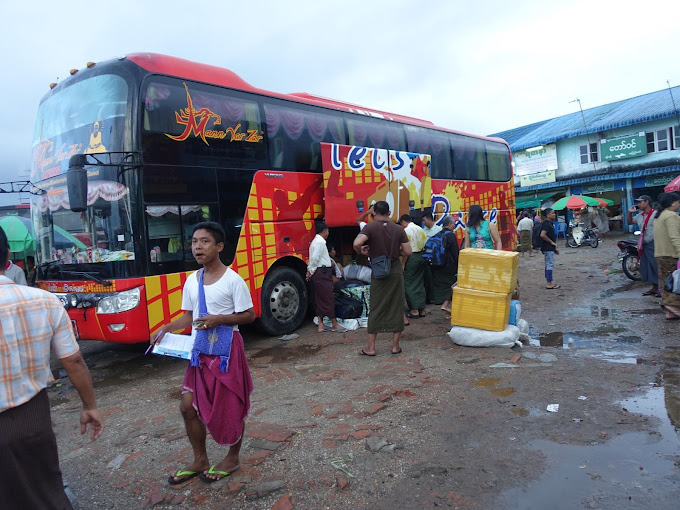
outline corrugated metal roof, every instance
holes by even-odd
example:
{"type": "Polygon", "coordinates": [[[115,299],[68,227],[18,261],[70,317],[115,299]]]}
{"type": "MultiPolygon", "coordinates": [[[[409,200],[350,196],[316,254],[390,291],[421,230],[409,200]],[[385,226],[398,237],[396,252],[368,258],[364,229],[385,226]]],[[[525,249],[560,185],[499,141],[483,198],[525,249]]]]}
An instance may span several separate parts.
{"type": "MultiPolygon", "coordinates": [[[[669,89],[664,89],[659,91],[605,105],[587,109],[583,111],[589,135],[603,131],[672,117],[676,115],[669,89]]],[[[544,145],[569,138],[585,135],[586,132],[580,110],[574,113],[524,126],[490,135],[504,139],[508,142],[512,151],[517,151],[540,145],[544,145]]],[[[680,86],[671,88],[675,104],[680,108],[680,86]]]]}

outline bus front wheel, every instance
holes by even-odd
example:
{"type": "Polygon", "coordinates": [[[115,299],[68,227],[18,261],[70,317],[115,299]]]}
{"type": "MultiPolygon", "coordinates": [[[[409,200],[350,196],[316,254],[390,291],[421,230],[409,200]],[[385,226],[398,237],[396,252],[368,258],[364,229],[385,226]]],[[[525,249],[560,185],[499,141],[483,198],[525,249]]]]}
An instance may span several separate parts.
{"type": "Polygon", "coordinates": [[[267,275],[261,292],[262,310],[260,321],[261,328],[268,334],[276,336],[289,333],[295,330],[302,324],[307,312],[308,297],[306,284],[302,276],[296,271],[289,267],[280,267],[273,270],[267,275]]]}

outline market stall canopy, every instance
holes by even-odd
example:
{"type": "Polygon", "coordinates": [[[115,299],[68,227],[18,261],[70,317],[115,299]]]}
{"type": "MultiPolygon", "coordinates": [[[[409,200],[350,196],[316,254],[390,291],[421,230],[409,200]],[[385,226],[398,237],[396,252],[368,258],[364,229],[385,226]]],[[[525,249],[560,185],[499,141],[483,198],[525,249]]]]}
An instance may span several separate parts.
{"type": "Polygon", "coordinates": [[[604,207],[614,205],[614,201],[611,200],[598,197],[593,197],[599,202],[600,202],[599,206],[604,207]]]}
{"type": "Polygon", "coordinates": [[[552,209],[555,210],[563,210],[564,208],[573,209],[580,209],[584,207],[591,206],[595,207],[600,206],[600,202],[596,199],[587,196],[581,195],[570,195],[572,196],[565,197],[559,200],[553,204],[552,209]]]}
{"type": "Polygon", "coordinates": [[[6,216],[0,219],[0,226],[4,231],[8,240],[11,253],[21,254],[22,256],[33,255],[35,252],[35,241],[34,237],[30,231],[30,220],[26,218],[22,218],[17,216],[6,216]]]}
{"type": "Polygon", "coordinates": [[[665,186],[664,191],[668,193],[672,192],[676,192],[680,191],[680,175],[679,175],[668,184],[665,186]]]}
{"type": "Polygon", "coordinates": [[[549,193],[545,194],[531,196],[517,197],[516,202],[516,209],[535,208],[540,207],[542,202],[555,195],[555,193],[549,193]]]}

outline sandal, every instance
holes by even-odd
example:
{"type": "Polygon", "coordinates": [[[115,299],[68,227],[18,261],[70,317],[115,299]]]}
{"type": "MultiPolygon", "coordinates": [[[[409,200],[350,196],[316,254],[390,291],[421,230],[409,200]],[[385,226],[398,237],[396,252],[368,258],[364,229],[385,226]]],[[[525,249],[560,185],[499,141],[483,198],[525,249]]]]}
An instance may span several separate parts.
{"type": "Polygon", "coordinates": [[[407,318],[413,319],[417,319],[422,317],[419,315],[415,315],[411,312],[409,311],[405,314],[407,318]]]}
{"type": "Polygon", "coordinates": [[[555,285],[551,286],[546,286],[546,289],[558,289],[562,286],[558,285],[555,285]]]}
{"type": "Polygon", "coordinates": [[[649,290],[647,291],[642,293],[643,296],[655,296],[657,295],[657,291],[655,290],[649,290]]]}

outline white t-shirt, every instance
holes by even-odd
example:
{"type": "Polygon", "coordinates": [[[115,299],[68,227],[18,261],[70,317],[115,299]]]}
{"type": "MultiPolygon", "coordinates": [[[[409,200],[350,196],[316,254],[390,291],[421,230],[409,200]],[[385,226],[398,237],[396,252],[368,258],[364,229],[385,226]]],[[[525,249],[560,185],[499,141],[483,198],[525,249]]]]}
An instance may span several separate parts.
{"type": "Polygon", "coordinates": [[[22,268],[10,262],[10,267],[5,270],[5,276],[13,280],[16,284],[23,285],[27,285],[26,277],[22,268]]]}
{"type": "MultiPolygon", "coordinates": [[[[207,311],[209,315],[226,315],[245,311],[253,307],[252,299],[248,288],[244,280],[231,268],[227,268],[223,276],[215,283],[208,285],[204,285],[204,289],[207,311]]],[[[198,292],[198,278],[200,270],[189,275],[183,287],[182,302],[182,310],[192,311],[194,320],[199,317],[198,292]]],[[[196,331],[192,325],[192,337],[196,331]]],[[[238,326],[234,326],[234,330],[238,330],[238,326]]]]}
{"type": "Polygon", "coordinates": [[[533,229],[534,224],[533,220],[527,217],[522,219],[518,222],[517,230],[521,232],[526,230],[528,231],[532,231],[533,229]]]}

